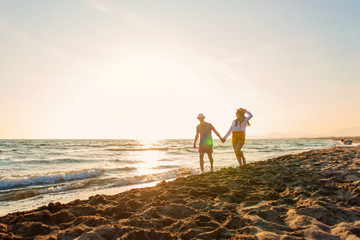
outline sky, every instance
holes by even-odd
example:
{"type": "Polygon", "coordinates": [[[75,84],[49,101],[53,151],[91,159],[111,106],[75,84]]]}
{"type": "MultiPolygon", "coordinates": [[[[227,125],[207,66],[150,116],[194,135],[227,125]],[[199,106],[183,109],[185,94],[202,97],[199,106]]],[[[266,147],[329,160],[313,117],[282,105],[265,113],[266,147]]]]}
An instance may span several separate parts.
{"type": "Polygon", "coordinates": [[[356,0],[339,1],[335,0],[296,0],[292,1],[282,0],[184,0],[180,1],[164,0],[151,1],[147,0],[129,1],[101,0],[38,0],[34,1],[16,0],[0,0],[0,139],[13,138],[105,138],[120,139],[193,138],[198,121],[196,117],[199,112],[205,114],[206,118],[224,136],[235,116],[236,109],[243,106],[254,115],[246,136],[255,138],[283,136],[287,137],[345,135],[360,135],[360,90],[360,2],[356,0]]]}

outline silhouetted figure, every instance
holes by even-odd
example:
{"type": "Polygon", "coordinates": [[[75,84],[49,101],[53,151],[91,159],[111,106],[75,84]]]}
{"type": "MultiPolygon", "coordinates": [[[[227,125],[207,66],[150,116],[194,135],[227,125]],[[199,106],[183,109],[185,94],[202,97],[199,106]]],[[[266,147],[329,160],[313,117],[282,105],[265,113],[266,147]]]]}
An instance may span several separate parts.
{"type": "Polygon", "coordinates": [[[200,122],[200,123],[196,128],[196,134],[194,142],[194,147],[196,150],[196,143],[200,134],[199,152],[200,162],[200,166],[202,173],[204,170],[204,154],[207,153],[210,163],[211,167],[211,171],[213,171],[213,163],[214,161],[212,156],[213,150],[213,141],[211,133],[212,131],[218,136],[221,141],[223,141],[223,140],[220,135],[213,126],[213,125],[207,122],[205,122],[205,118],[204,114],[200,113],[197,118],[200,122]]]}
{"type": "Polygon", "coordinates": [[[243,153],[242,150],[241,150],[245,142],[246,128],[246,126],[250,126],[249,120],[254,116],[249,112],[246,109],[240,108],[236,110],[236,119],[233,121],[229,130],[223,138],[222,142],[225,142],[227,137],[232,133],[232,143],[235,154],[239,164],[241,166],[246,164],[246,161],[243,153]],[[245,112],[249,116],[245,117],[245,112]]]}

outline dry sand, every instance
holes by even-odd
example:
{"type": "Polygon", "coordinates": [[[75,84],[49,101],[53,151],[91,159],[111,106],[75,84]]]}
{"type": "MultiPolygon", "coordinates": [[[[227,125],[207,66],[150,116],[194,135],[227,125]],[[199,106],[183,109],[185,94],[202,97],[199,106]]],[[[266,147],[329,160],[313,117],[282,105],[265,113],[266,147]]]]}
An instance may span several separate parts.
{"type": "Polygon", "coordinates": [[[53,203],[32,211],[12,213],[0,218],[0,239],[169,239],[343,239],[360,239],[360,147],[336,147],[331,149],[310,151],[294,155],[289,155],[252,164],[239,168],[226,168],[214,173],[207,173],[178,179],[168,183],[162,182],[153,187],[132,190],[111,196],[98,195],[82,201],[78,200],[65,204],[53,203]]]}

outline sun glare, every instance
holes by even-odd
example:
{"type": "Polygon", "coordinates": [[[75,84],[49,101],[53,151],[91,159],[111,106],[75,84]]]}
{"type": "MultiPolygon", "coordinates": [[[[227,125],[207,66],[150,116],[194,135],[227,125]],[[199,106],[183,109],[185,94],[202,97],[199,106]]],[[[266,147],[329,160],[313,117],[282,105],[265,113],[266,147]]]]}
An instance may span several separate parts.
{"type": "Polygon", "coordinates": [[[163,146],[164,145],[160,144],[159,140],[142,140],[139,142],[143,145],[141,147],[142,151],[139,151],[135,154],[139,155],[136,157],[143,162],[141,165],[139,172],[142,174],[149,174],[154,173],[155,170],[156,172],[156,166],[158,166],[158,160],[159,160],[165,157],[165,152],[161,150],[163,150],[163,146]]]}
{"type": "Polygon", "coordinates": [[[79,91],[73,91],[69,98],[74,99],[70,107],[66,106],[60,118],[55,119],[57,127],[53,128],[60,134],[59,138],[76,138],[80,137],[101,138],[126,138],[147,139],[162,138],[166,136],[169,130],[163,129],[172,113],[178,115],[184,107],[193,104],[197,89],[197,78],[192,69],[187,66],[181,56],[167,49],[139,49],[135,51],[130,51],[126,54],[116,56],[115,52],[105,62],[99,63],[98,70],[102,75],[94,76],[92,80],[84,79],[84,87],[79,91]]]}

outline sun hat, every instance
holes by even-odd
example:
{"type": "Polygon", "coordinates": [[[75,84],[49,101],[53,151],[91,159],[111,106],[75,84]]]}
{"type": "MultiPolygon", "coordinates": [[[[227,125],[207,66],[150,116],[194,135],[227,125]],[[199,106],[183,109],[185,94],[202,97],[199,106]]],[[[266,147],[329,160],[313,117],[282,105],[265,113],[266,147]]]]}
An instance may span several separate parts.
{"type": "Polygon", "coordinates": [[[198,118],[205,118],[204,114],[203,113],[199,113],[197,117],[198,118]]]}

